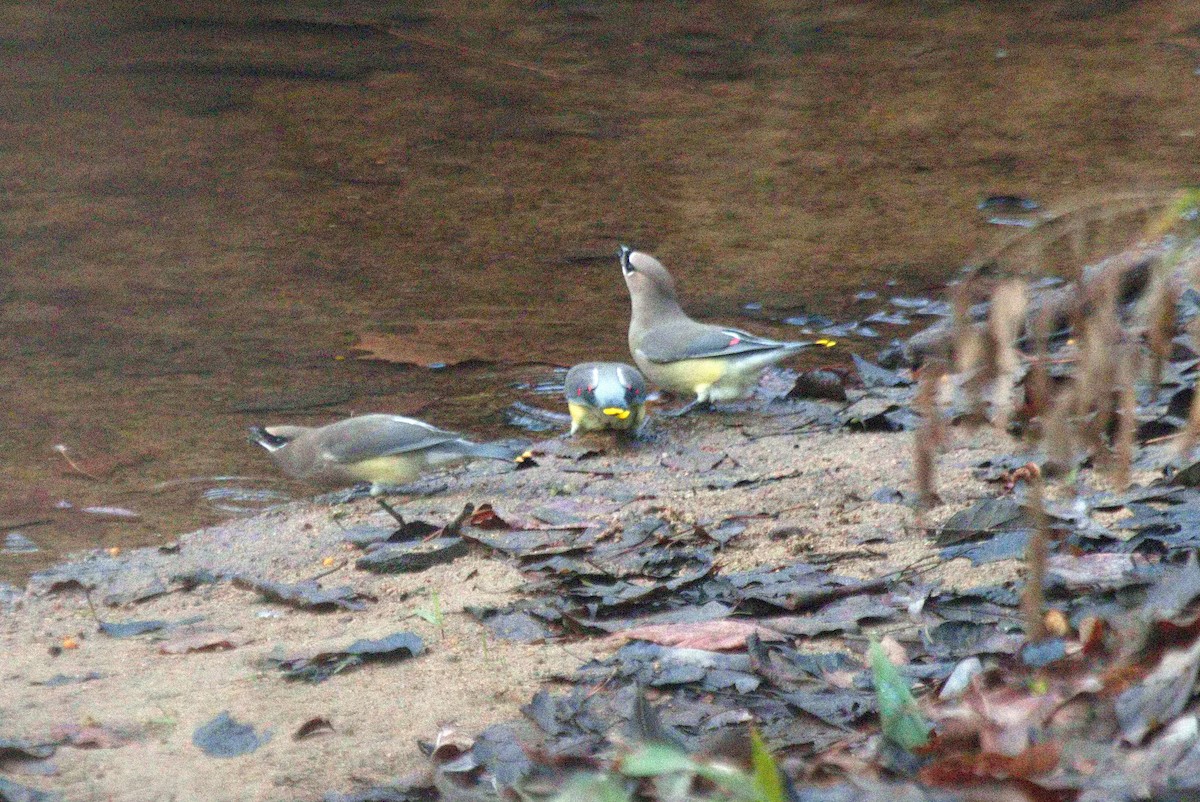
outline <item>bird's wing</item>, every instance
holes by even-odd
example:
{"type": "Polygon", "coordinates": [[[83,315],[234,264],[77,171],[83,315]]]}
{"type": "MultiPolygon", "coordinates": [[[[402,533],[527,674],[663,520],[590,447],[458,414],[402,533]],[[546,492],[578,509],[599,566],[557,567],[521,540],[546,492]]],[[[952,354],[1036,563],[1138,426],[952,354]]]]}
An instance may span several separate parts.
{"type": "Polygon", "coordinates": [[[419,421],[392,415],[371,415],[350,419],[325,427],[321,434],[321,452],[328,460],[343,464],[353,464],[366,460],[425,449],[439,444],[457,440],[462,437],[456,433],[445,431],[419,421]]]}
{"type": "Polygon", "coordinates": [[[668,363],[690,359],[721,357],[780,348],[791,344],[760,337],[738,329],[702,324],[691,321],[680,321],[657,326],[646,332],[636,347],[645,358],[654,363],[668,363]]]}

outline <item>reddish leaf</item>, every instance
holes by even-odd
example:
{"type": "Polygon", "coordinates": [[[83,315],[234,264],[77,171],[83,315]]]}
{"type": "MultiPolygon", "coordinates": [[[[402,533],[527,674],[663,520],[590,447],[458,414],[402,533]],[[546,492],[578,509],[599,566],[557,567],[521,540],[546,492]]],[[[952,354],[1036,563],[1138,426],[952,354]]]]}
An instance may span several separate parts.
{"type": "Polygon", "coordinates": [[[313,717],[302,724],[293,735],[293,740],[299,741],[317,735],[327,733],[331,733],[335,731],[329,719],[324,717],[313,717]]]}
{"type": "Polygon", "coordinates": [[[231,633],[215,631],[211,632],[193,633],[172,639],[161,644],[159,649],[162,654],[182,654],[192,652],[202,652],[226,650],[235,648],[246,641],[235,638],[231,633]]]}
{"type": "Polygon", "coordinates": [[[487,530],[507,530],[512,529],[512,526],[497,514],[493,508],[489,503],[482,503],[475,511],[468,520],[469,525],[476,528],[487,530]]]}
{"type": "Polygon", "coordinates": [[[756,634],[762,641],[779,641],[787,639],[779,632],[748,622],[728,619],[696,623],[650,625],[614,633],[613,638],[648,641],[662,645],[716,651],[738,650],[744,648],[749,635],[756,634]]]}
{"type": "Polygon", "coordinates": [[[1010,778],[1029,779],[1050,773],[1058,764],[1061,754],[1061,746],[1058,742],[1048,741],[1031,746],[1016,756],[1008,756],[990,752],[956,755],[938,759],[922,768],[919,774],[921,780],[931,785],[949,787],[976,782],[1010,778]]]}

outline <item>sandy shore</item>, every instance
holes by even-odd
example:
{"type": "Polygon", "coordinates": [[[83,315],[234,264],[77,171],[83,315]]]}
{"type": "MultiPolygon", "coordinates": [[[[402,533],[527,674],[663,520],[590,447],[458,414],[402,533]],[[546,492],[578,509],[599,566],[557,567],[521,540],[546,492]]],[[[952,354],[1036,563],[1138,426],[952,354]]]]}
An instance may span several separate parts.
{"type": "MultiPolygon", "coordinates": [[[[415,573],[379,575],[355,568],[361,549],[344,541],[348,531],[390,526],[394,521],[369,499],[347,504],[304,503],[182,536],[171,554],[155,549],[85,555],[35,578],[20,597],[5,603],[0,625],[0,737],[40,742],[75,735],[85,746],[62,745],[48,761],[5,766],[8,778],[79,801],[116,799],[307,800],[385,781],[424,766],[415,741],[434,737],[439,723],[453,721],[466,733],[522,717],[518,709],[539,689],[610,646],[599,640],[522,644],[498,639],[464,609],[500,606],[521,596],[524,578],[501,554],[477,545],[454,561],[415,573]],[[316,685],[285,680],[271,658],[398,632],[413,631],[425,641],[426,653],[402,662],[366,664],[316,685]],[[188,589],[177,577],[198,571],[292,582],[320,575],[323,588],[347,586],[369,598],[364,609],[315,612],[277,603],[225,580],[188,589]],[[209,757],[192,743],[194,730],[224,711],[272,738],[251,754],[227,759],[209,757]],[[176,625],[153,633],[119,639],[101,633],[81,585],[88,585],[99,616],[109,622],[163,620],[176,625]],[[194,636],[236,648],[178,654],[163,653],[194,636]],[[327,717],[334,731],[298,741],[292,737],[304,721],[327,717]]],[[[557,515],[612,528],[650,512],[687,527],[736,518],[747,527],[719,553],[718,571],[808,561],[831,561],[838,573],[866,577],[883,575],[935,553],[909,506],[871,499],[880,488],[911,489],[910,435],[790,432],[787,414],[775,415],[705,415],[669,423],[670,437],[630,447],[609,440],[549,441],[538,446],[537,466],[522,471],[481,465],[445,479],[446,489],[434,495],[393,499],[402,516],[442,526],[469,504],[489,503],[514,527],[543,527],[557,515]]],[[[933,523],[994,490],[971,476],[972,464],[1013,446],[992,431],[958,432],[940,462],[943,505],[928,518],[933,523]]],[[[928,576],[954,586],[1012,577],[1012,563],[996,563],[976,569],[961,559],[938,567],[928,576]]],[[[821,648],[837,648],[837,639],[826,638],[821,648]]]]}

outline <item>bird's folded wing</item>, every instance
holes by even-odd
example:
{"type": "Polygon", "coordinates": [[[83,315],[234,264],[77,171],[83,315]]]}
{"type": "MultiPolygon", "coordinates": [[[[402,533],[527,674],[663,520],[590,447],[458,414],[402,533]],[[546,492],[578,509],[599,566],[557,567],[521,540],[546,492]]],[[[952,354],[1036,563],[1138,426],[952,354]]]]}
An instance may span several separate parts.
{"type": "Polygon", "coordinates": [[[668,363],[690,359],[718,357],[768,350],[784,347],[785,343],[760,337],[741,330],[702,324],[691,321],[682,321],[654,327],[644,334],[637,347],[646,359],[655,363],[668,363]]]}
{"type": "Polygon", "coordinates": [[[321,451],[329,459],[337,463],[350,464],[376,458],[417,451],[460,439],[460,435],[424,425],[393,420],[374,420],[364,421],[346,421],[352,425],[330,431],[322,438],[321,451]]]}

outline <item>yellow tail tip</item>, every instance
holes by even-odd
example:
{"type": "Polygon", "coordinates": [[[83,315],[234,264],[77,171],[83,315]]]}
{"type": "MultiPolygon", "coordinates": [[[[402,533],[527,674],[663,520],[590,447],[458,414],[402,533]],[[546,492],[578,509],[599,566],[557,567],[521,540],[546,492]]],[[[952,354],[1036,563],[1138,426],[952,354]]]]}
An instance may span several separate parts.
{"type": "Polygon", "coordinates": [[[610,407],[602,410],[603,414],[607,416],[616,417],[621,420],[627,419],[631,414],[630,409],[610,407]]]}

